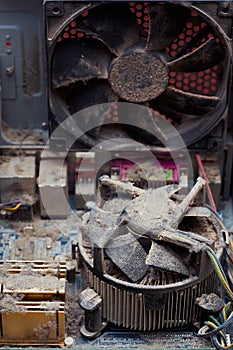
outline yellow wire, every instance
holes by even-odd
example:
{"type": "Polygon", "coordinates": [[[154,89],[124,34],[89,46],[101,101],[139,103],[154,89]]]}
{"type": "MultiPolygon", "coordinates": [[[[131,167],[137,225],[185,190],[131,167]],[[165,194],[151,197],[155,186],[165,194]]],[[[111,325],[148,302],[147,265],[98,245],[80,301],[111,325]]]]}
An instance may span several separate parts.
{"type": "Polygon", "coordinates": [[[226,306],[224,306],[222,310],[223,318],[224,322],[225,322],[227,318],[226,315],[226,306]]]}
{"type": "Polygon", "coordinates": [[[9,211],[14,211],[18,210],[23,203],[21,202],[19,203],[14,207],[5,207],[1,209],[3,209],[9,211]]]}
{"type": "Polygon", "coordinates": [[[209,327],[210,326],[215,329],[219,327],[215,324],[215,323],[211,321],[207,321],[206,323],[209,327]]]}

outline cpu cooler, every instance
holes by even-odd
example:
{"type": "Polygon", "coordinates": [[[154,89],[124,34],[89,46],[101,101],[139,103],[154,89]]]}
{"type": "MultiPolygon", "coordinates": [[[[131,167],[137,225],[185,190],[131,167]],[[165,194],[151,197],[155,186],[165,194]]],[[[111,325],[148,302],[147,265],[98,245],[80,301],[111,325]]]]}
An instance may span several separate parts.
{"type": "MultiPolygon", "coordinates": [[[[80,2],[63,1],[59,2],[45,2],[46,9],[50,86],[50,118],[51,131],[71,115],[90,106],[110,102],[128,102],[149,107],[173,124],[188,147],[196,149],[201,148],[218,149],[224,137],[227,117],[231,55],[230,42],[230,20],[227,15],[227,11],[220,3],[170,2],[94,2],[88,3],[80,2]]],[[[110,135],[103,127],[88,132],[93,144],[110,135]]],[[[114,134],[114,121],[118,121],[116,107],[104,116],[112,120],[112,134],[114,134]]],[[[137,139],[137,130],[124,126],[124,135],[128,134],[137,139]]],[[[145,136],[144,143],[157,145],[157,141],[145,136]]],[[[86,140],[80,138],[81,143],[90,146],[86,140]]],[[[92,116],[87,114],[87,124],[92,116]]]]}
{"type": "Polygon", "coordinates": [[[220,223],[213,211],[204,206],[202,192],[204,185],[203,180],[199,178],[189,194],[179,203],[173,197],[177,189],[172,185],[155,189],[145,190],[104,177],[100,179],[99,195],[99,205],[92,209],[84,218],[84,225],[78,239],[80,258],[80,267],[83,274],[84,290],[80,295],[79,302],[86,312],[85,327],[80,331],[86,336],[96,336],[102,327],[100,320],[130,329],[148,331],[187,325],[195,319],[200,319],[200,309],[196,303],[196,298],[205,293],[217,292],[217,286],[212,268],[204,251],[212,248],[220,258],[223,252],[219,244],[222,240],[220,223]]]}

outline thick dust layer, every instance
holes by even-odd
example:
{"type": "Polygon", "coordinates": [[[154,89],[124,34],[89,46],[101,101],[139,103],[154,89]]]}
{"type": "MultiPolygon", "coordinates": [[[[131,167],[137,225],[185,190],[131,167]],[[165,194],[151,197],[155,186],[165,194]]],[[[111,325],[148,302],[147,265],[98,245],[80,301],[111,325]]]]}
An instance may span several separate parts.
{"type": "Polygon", "coordinates": [[[77,301],[78,299],[78,293],[72,290],[68,289],[66,293],[65,310],[65,320],[66,332],[67,336],[69,336],[73,338],[81,337],[80,331],[80,327],[82,326],[84,319],[84,312],[80,307],[77,301]]]}

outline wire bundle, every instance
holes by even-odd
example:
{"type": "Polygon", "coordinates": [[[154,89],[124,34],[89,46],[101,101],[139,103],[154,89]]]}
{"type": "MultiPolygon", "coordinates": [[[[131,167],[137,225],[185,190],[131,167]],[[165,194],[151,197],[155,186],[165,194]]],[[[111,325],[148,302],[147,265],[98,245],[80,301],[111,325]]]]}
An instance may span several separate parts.
{"type": "Polygon", "coordinates": [[[205,326],[200,329],[199,334],[206,338],[208,337],[212,337],[212,340],[215,347],[220,350],[227,349],[233,349],[233,343],[229,344],[228,345],[229,340],[224,330],[227,327],[232,323],[233,323],[233,307],[232,302],[228,302],[223,308],[220,314],[218,319],[213,316],[209,316],[209,321],[205,322],[205,326]],[[205,330],[203,334],[203,329],[205,329],[205,330]]]}
{"type": "Polygon", "coordinates": [[[204,250],[208,255],[210,258],[212,264],[218,277],[224,288],[231,300],[232,298],[233,300],[233,293],[229,285],[227,278],[219,260],[214,252],[211,248],[206,246],[204,250]]]}
{"type": "Polygon", "coordinates": [[[5,203],[0,203],[0,210],[11,211],[16,211],[22,206],[28,206],[29,204],[28,202],[17,200],[14,201],[5,203]]]}
{"type": "MultiPolygon", "coordinates": [[[[213,317],[215,316],[210,316],[208,321],[205,322],[205,326],[199,330],[198,334],[206,338],[211,337],[214,345],[217,349],[221,350],[226,349],[233,349],[233,343],[228,345],[229,341],[225,330],[233,321],[233,304],[230,300],[223,308],[218,318],[213,317]]],[[[218,277],[222,284],[230,299],[233,300],[233,293],[230,287],[226,276],[219,260],[214,252],[210,247],[206,247],[204,250],[210,258],[212,264],[218,277]]]]}

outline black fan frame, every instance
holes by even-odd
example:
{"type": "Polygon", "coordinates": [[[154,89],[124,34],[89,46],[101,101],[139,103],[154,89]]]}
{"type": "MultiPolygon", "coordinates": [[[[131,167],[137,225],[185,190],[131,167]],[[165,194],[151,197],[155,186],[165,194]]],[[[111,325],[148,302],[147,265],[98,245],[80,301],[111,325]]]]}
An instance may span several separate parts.
{"type": "MultiPolygon", "coordinates": [[[[220,2],[215,4],[204,2],[200,3],[192,2],[193,3],[179,2],[178,5],[188,7],[190,11],[195,10],[199,15],[204,17],[205,21],[214,29],[222,39],[222,43],[227,54],[226,61],[226,69],[222,83],[218,92],[222,101],[218,110],[210,113],[211,123],[199,123],[198,127],[191,132],[195,135],[191,144],[184,133],[184,140],[190,150],[198,151],[202,150],[217,151],[221,151],[225,143],[227,123],[229,111],[230,87],[231,65],[231,59],[232,59],[229,34],[230,33],[231,21],[227,16],[222,17],[219,11],[219,16],[210,17],[214,11],[218,12],[220,2]]],[[[45,6],[45,11],[47,30],[47,47],[49,96],[50,126],[50,134],[64,119],[64,115],[67,111],[65,106],[54,92],[52,84],[52,66],[54,50],[56,46],[57,39],[67,25],[85,10],[91,10],[93,7],[105,4],[109,4],[112,2],[94,2],[90,3],[84,2],[60,1],[46,1],[45,6]]],[[[88,141],[79,140],[73,147],[76,149],[88,148],[88,141]]],[[[155,145],[151,149],[162,151],[159,144],[159,148],[155,145]]],[[[64,131],[64,135],[60,136],[66,141],[67,135],[64,131]]],[[[157,0],[149,3],[157,3],[157,0]]],[[[122,1],[118,3],[127,3],[122,1]]],[[[205,122],[206,115],[203,119],[205,122]]]]}

